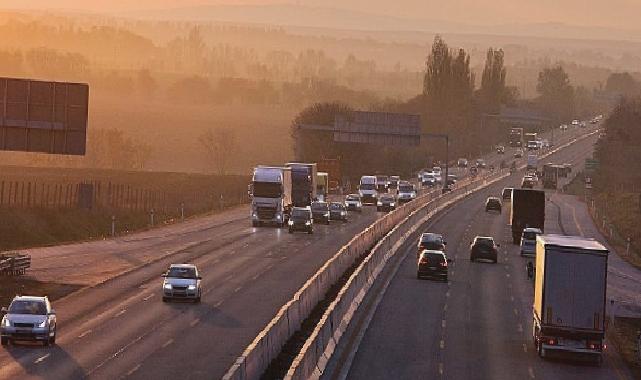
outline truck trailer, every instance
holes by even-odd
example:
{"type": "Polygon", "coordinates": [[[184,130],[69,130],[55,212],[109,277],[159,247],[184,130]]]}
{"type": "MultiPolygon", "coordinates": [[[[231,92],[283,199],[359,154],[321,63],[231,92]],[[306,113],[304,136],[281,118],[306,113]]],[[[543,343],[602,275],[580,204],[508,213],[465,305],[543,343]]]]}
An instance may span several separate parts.
{"type": "Polygon", "coordinates": [[[521,236],[524,228],[537,228],[544,232],[545,214],[545,204],[546,200],[544,192],[540,190],[526,189],[518,189],[514,188],[512,192],[511,213],[510,220],[513,240],[514,244],[520,244],[521,236]]]}
{"type": "Polygon", "coordinates": [[[287,163],[285,166],[291,169],[292,183],[292,189],[293,207],[304,207],[311,206],[311,204],[317,197],[317,163],[287,163]]]}
{"type": "Polygon", "coordinates": [[[517,148],[521,148],[523,145],[523,128],[519,128],[515,127],[510,129],[509,140],[510,147],[517,148]]]}
{"type": "Polygon", "coordinates": [[[537,238],[535,283],[533,317],[533,340],[539,356],[543,358],[554,356],[569,355],[576,359],[586,359],[601,365],[603,358],[605,331],[608,250],[601,244],[593,239],[579,237],[554,235],[542,235],[537,238]]]}
{"type": "Polygon", "coordinates": [[[251,186],[251,193],[252,197],[251,208],[251,214],[252,226],[257,227],[267,224],[274,224],[282,228],[289,219],[290,212],[293,206],[292,197],[292,175],[291,168],[283,167],[258,166],[254,169],[251,186]]]}

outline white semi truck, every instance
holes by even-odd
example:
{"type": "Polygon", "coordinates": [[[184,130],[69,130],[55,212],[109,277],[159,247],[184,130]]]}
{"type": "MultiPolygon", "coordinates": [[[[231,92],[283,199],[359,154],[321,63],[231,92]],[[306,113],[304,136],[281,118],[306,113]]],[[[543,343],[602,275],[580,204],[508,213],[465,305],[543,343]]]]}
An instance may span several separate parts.
{"type": "Polygon", "coordinates": [[[288,220],[292,206],[292,179],[291,168],[281,167],[258,166],[254,169],[251,187],[252,202],[251,203],[251,214],[252,226],[257,227],[267,224],[274,224],[282,228],[288,220]]]}
{"type": "Polygon", "coordinates": [[[554,235],[542,235],[537,238],[535,285],[533,315],[533,337],[535,346],[540,357],[567,355],[589,359],[600,365],[604,348],[605,331],[608,249],[595,240],[581,237],[554,235]]]}
{"type": "Polygon", "coordinates": [[[361,199],[362,204],[375,205],[377,204],[378,197],[377,184],[377,176],[362,176],[360,180],[359,187],[359,195],[361,199]]]}

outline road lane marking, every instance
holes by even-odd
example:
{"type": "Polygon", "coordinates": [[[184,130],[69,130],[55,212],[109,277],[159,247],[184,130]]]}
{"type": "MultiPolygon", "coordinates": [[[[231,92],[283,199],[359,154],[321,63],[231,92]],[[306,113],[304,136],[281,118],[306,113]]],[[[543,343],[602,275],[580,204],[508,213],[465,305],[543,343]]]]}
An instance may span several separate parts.
{"type": "Polygon", "coordinates": [[[513,311],[516,316],[518,316],[518,309],[514,308],[516,309],[513,309],[513,311]]]}
{"type": "Polygon", "coordinates": [[[522,345],[523,349],[524,352],[527,353],[527,346],[524,342],[522,345]]]}
{"type": "Polygon", "coordinates": [[[78,336],[78,338],[82,338],[91,333],[93,331],[90,329],[86,331],[85,331],[78,336]]]}
{"type": "Polygon", "coordinates": [[[516,301],[515,300],[513,296],[510,296],[511,303],[512,302],[516,301]]]}
{"type": "Polygon", "coordinates": [[[529,367],[528,370],[529,375],[531,379],[534,379],[535,377],[534,372],[532,367],[529,367]]]}
{"type": "Polygon", "coordinates": [[[242,289],[242,286],[240,286],[234,289],[234,293],[236,293],[242,289]]]}
{"type": "Polygon", "coordinates": [[[518,330],[519,332],[523,332],[523,329],[522,324],[519,323],[518,326],[518,330]]]}
{"type": "Polygon", "coordinates": [[[34,361],[34,364],[38,364],[47,359],[50,355],[51,354],[47,354],[43,356],[38,358],[34,361]]]}
{"type": "Polygon", "coordinates": [[[126,373],[126,377],[130,376],[138,370],[141,366],[141,364],[138,364],[126,373]]]}
{"type": "Polygon", "coordinates": [[[224,280],[226,282],[231,280],[232,278],[233,280],[234,275],[232,274],[228,275],[224,280]]]}
{"type": "Polygon", "coordinates": [[[506,273],[506,277],[509,278],[511,276],[510,273],[506,273]]]}
{"type": "Polygon", "coordinates": [[[446,293],[446,297],[449,297],[450,296],[450,292],[449,289],[446,293]]]}
{"type": "Polygon", "coordinates": [[[257,274],[252,277],[252,280],[255,280],[253,281],[257,280],[260,275],[260,273],[257,274]]]}
{"type": "Polygon", "coordinates": [[[439,375],[441,375],[442,376],[444,372],[444,367],[443,363],[439,363],[439,367],[438,372],[439,370],[439,375]]]}
{"type": "Polygon", "coordinates": [[[170,339],[164,343],[161,347],[161,348],[165,348],[173,343],[175,341],[172,339],[170,339]]]}
{"type": "Polygon", "coordinates": [[[195,327],[199,322],[200,324],[200,320],[201,319],[197,318],[191,322],[190,325],[191,327],[195,327]]]}
{"type": "Polygon", "coordinates": [[[218,307],[222,305],[224,301],[225,300],[222,300],[218,301],[215,305],[214,303],[214,307],[218,307]]]}
{"type": "Polygon", "coordinates": [[[118,317],[124,314],[124,312],[125,314],[127,310],[125,309],[122,310],[114,316],[117,317],[118,317]]]}
{"type": "Polygon", "coordinates": [[[444,330],[446,327],[446,321],[447,320],[443,319],[441,325],[444,330]]]}
{"type": "Polygon", "coordinates": [[[446,341],[442,340],[440,342],[440,348],[442,351],[445,347],[445,342],[446,341]]]}
{"type": "Polygon", "coordinates": [[[445,313],[447,311],[448,307],[447,303],[446,305],[445,303],[443,310],[445,313]]]}
{"type": "Polygon", "coordinates": [[[145,301],[147,301],[155,296],[155,295],[153,292],[152,294],[142,299],[145,301]]]}

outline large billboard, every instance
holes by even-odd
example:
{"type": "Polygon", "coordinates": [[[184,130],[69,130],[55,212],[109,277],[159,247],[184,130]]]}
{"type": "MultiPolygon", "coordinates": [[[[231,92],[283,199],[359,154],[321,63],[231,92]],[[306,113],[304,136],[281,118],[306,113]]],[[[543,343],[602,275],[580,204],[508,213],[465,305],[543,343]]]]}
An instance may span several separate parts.
{"type": "Polygon", "coordinates": [[[13,151],[40,152],[54,154],[77,155],[84,155],[86,150],[86,139],[87,133],[89,88],[87,84],[75,83],[54,82],[0,77],[0,150],[13,151]]]}

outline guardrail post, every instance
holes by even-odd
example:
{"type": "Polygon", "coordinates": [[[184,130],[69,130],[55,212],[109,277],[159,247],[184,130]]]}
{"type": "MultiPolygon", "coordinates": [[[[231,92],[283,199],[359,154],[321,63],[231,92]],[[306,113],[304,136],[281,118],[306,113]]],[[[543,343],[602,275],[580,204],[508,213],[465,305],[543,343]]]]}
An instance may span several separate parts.
{"type": "Polygon", "coordinates": [[[181,206],[180,204],[181,210],[181,220],[183,223],[185,219],[184,208],[184,202],[181,202],[181,206]]]}
{"type": "Polygon", "coordinates": [[[627,238],[626,249],[626,256],[628,256],[630,251],[631,239],[630,237],[627,238]]]}
{"type": "Polygon", "coordinates": [[[115,227],[116,219],[115,215],[112,215],[111,220],[111,236],[114,237],[115,237],[115,227]]]}
{"type": "Polygon", "coordinates": [[[150,221],[151,227],[154,227],[154,211],[153,207],[150,211],[150,221]]]}

